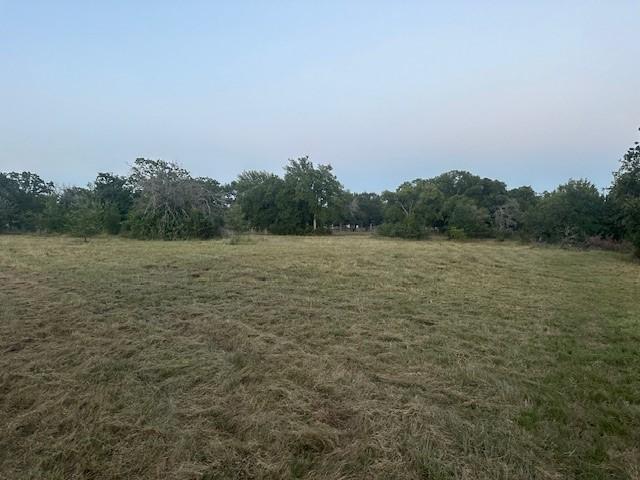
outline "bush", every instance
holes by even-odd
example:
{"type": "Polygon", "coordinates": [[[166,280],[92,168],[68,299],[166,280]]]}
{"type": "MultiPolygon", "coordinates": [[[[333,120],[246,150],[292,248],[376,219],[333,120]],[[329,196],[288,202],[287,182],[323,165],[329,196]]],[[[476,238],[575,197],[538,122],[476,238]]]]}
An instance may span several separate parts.
{"type": "Polygon", "coordinates": [[[621,241],[617,240],[610,236],[606,237],[596,236],[591,236],[586,239],[584,243],[584,248],[592,248],[604,250],[615,251],[622,251],[627,249],[628,245],[621,241]]]}
{"type": "Polygon", "coordinates": [[[235,233],[226,239],[225,243],[229,245],[246,245],[253,244],[256,242],[248,235],[243,235],[235,233]]]}
{"type": "Polygon", "coordinates": [[[286,223],[275,223],[270,225],[267,230],[271,233],[277,235],[310,235],[313,231],[312,226],[308,225],[298,225],[286,223]]]}
{"type": "Polygon", "coordinates": [[[560,243],[561,247],[577,247],[583,244],[584,238],[582,234],[576,232],[576,229],[569,226],[566,226],[560,238],[560,243]]]}
{"type": "Polygon", "coordinates": [[[73,236],[82,237],[86,242],[88,237],[96,235],[101,231],[102,225],[102,211],[99,205],[87,199],[82,201],[73,209],[69,215],[69,231],[73,236]]]}
{"type": "Polygon", "coordinates": [[[516,233],[511,231],[499,230],[498,229],[495,233],[495,238],[499,241],[504,241],[508,239],[512,239],[516,237],[516,233]]]}
{"type": "Polygon", "coordinates": [[[193,178],[187,171],[172,163],[138,158],[132,170],[131,180],[136,198],[133,207],[129,212],[128,226],[132,236],[139,238],[152,238],[170,240],[196,238],[208,238],[220,235],[224,221],[225,190],[217,181],[206,178],[193,178]]]}
{"type": "Polygon", "coordinates": [[[120,233],[121,225],[121,216],[117,206],[111,203],[108,203],[103,206],[103,223],[104,229],[107,233],[115,235],[120,233]]]}
{"type": "Polygon", "coordinates": [[[396,223],[384,223],[378,227],[377,232],[381,235],[391,237],[395,237],[411,239],[421,239],[428,238],[429,234],[426,228],[420,226],[412,222],[401,222],[396,223]]]}
{"type": "Polygon", "coordinates": [[[216,237],[221,235],[223,224],[223,217],[209,216],[198,210],[193,209],[189,212],[182,211],[174,216],[164,213],[152,215],[140,210],[135,210],[131,212],[128,223],[131,236],[135,238],[148,239],[177,240],[199,238],[206,239],[216,237]]]}
{"type": "Polygon", "coordinates": [[[468,237],[464,229],[456,227],[450,227],[447,231],[448,238],[452,240],[464,240],[468,237]]]}

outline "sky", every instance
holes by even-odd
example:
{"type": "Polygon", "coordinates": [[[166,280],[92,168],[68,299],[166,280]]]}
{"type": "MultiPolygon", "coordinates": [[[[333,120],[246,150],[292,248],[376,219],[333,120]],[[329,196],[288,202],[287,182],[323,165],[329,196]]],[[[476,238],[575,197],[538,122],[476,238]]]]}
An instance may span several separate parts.
{"type": "Polygon", "coordinates": [[[0,0],[0,171],[29,170],[62,185],[82,185],[94,179],[98,170],[125,174],[136,157],[158,158],[178,162],[197,176],[210,176],[226,183],[247,168],[281,173],[286,160],[308,154],[315,163],[331,164],[342,183],[354,192],[392,189],[405,180],[431,177],[456,168],[505,181],[509,186],[532,185],[537,191],[550,190],[571,178],[588,178],[601,188],[608,186],[619,159],[640,135],[640,69],[640,0],[524,1],[303,1],[63,1],[0,0]]]}

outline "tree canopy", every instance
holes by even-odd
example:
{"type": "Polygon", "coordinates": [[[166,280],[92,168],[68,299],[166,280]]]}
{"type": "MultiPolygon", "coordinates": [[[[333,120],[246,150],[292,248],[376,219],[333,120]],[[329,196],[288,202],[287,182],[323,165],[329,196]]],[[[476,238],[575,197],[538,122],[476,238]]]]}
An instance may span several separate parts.
{"type": "Polygon", "coordinates": [[[231,183],[224,185],[211,178],[196,177],[179,165],[159,159],[136,158],[129,175],[123,176],[101,171],[88,186],[59,189],[32,172],[0,172],[0,232],[38,231],[43,232],[67,232],[85,237],[101,232],[159,239],[208,238],[221,235],[225,229],[264,231],[279,234],[300,234],[330,232],[333,228],[375,229],[379,234],[409,238],[423,238],[434,232],[448,233],[450,237],[516,237],[540,241],[579,244],[595,237],[632,241],[640,256],[640,145],[636,142],[624,155],[608,192],[601,192],[586,179],[570,180],[550,192],[538,194],[528,185],[509,189],[503,181],[478,176],[466,171],[455,170],[430,178],[420,178],[401,183],[395,190],[380,193],[347,191],[339,182],[330,165],[314,164],[307,156],[288,160],[282,177],[270,172],[251,170],[243,172],[231,183]]]}
{"type": "Polygon", "coordinates": [[[614,224],[618,227],[618,231],[621,235],[630,239],[636,248],[636,252],[640,257],[640,142],[635,141],[634,146],[629,148],[621,160],[619,169],[614,174],[614,180],[609,195],[614,224]]]}

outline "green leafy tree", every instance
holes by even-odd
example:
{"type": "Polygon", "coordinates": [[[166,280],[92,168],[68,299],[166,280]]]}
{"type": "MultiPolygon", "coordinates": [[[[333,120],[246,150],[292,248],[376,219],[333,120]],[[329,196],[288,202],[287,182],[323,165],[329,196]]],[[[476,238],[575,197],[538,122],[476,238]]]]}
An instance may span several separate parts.
{"type": "Polygon", "coordinates": [[[332,207],[338,202],[342,187],[333,173],[331,165],[321,165],[315,166],[306,155],[295,160],[289,160],[289,164],[285,168],[284,182],[286,190],[292,202],[299,211],[297,216],[299,221],[306,223],[309,217],[314,232],[318,229],[318,225],[325,226],[328,222],[332,207]]]}
{"type": "Polygon", "coordinates": [[[472,237],[479,237],[488,236],[490,232],[489,221],[490,223],[490,216],[489,212],[486,208],[478,206],[472,199],[461,195],[457,195],[448,199],[444,210],[448,213],[448,228],[458,230],[464,232],[464,235],[472,237]]]}
{"type": "Polygon", "coordinates": [[[47,232],[62,233],[67,229],[67,216],[69,212],[62,206],[57,195],[50,195],[46,200],[41,216],[40,224],[42,229],[47,232]]]}
{"type": "Polygon", "coordinates": [[[466,171],[456,170],[451,170],[453,171],[446,172],[430,180],[446,198],[449,198],[458,195],[463,195],[473,187],[477,185],[481,182],[481,178],[466,171]]]}
{"type": "Polygon", "coordinates": [[[427,235],[431,228],[440,225],[442,218],[442,210],[444,203],[444,196],[435,184],[429,180],[417,179],[411,182],[405,182],[398,187],[395,192],[385,191],[382,196],[384,206],[383,213],[384,223],[379,231],[384,235],[398,236],[412,238],[421,238],[427,235]]]}
{"type": "Polygon", "coordinates": [[[523,213],[528,211],[531,208],[536,206],[538,202],[539,197],[533,189],[529,186],[524,186],[512,189],[507,192],[508,197],[517,201],[519,208],[523,213]]]}
{"type": "Polygon", "coordinates": [[[98,203],[102,211],[102,225],[105,232],[114,235],[120,233],[122,225],[123,219],[122,215],[116,204],[111,203],[98,203]]]}
{"type": "Polygon", "coordinates": [[[249,228],[249,224],[245,216],[239,203],[235,203],[226,209],[224,222],[226,227],[233,231],[235,233],[239,233],[246,232],[249,228]]]}
{"type": "Polygon", "coordinates": [[[462,193],[463,195],[473,200],[478,207],[484,208],[492,215],[499,207],[504,205],[508,199],[506,184],[500,181],[486,178],[482,178],[462,193]]]}
{"type": "Polygon", "coordinates": [[[48,198],[55,193],[53,183],[42,180],[37,174],[29,172],[11,172],[7,173],[0,173],[0,230],[15,231],[30,231],[37,230],[40,226],[41,216],[48,198]]]}
{"type": "Polygon", "coordinates": [[[609,198],[613,207],[609,213],[614,216],[613,222],[618,224],[623,236],[629,239],[634,244],[636,256],[640,257],[640,142],[635,142],[633,147],[629,148],[621,160],[619,169],[614,174],[614,180],[609,192],[609,198]]]}
{"type": "Polygon", "coordinates": [[[524,218],[527,230],[539,240],[554,241],[560,241],[568,243],[582,242],[586,237],[605,234],[605,207],[604,198],[600,193],[595,185],[586,180],[570,180],[568,183],[561,185],[551,193],[545,193],[538,202],[536,208],[529,210],[524,218]]]}
{"type": "Polygon", "coordinates": [[[347,190],[342,190],[333,203],[328,214],[328,221],[332,226],[337,225],[341,226],[345,224],[351,224],[353,229],[356,223],[356,212],[354,202],[355,195],[351,192],[347,190]]]}
{"type": "Polygon", "coordinates": [[[236,191],[236,201],[250,228],[261,230],[271,230],[278,222],[281,205],[279,203],[279,198],[281,193],[284,188],[284,181],[277,176],[271,173],[260,171],[245,171],[239,175],[238,179],[234,183],[234,187],[236,191]]]}
{"type": "Polygon", "coordinates": [[[115,234],[119,233],[123,224],[126,220],[134,201],[134,196],[132,187],[128,179],[114,174],[101,172],[97,176],[93,184],[93,190],[95,199],[102,207],[104,211],[104,228],[108,233],[115,234]]]}
{"type": "Polygon", "coordinates": [[[97,234],[102,230],[103,212],[101,205],[93,199],[87,196],[79,201],[73,208],[69,214],[68,219],[68,223],[69,231],[72,235],[83,238],[85,242],[88,241],[88,238],[97,234]]]}
{"type": "Polygon", "coordinates": [[[355,224],[367,228],[381,224],[383,220],[383,204],[381,196],[375,193],[370,193],[364,192],[353,195],[349,207],[349,223],[355,224]]]}
{"type": "Polygon", "coordinates": [[[12,185],[9,179],[4,176],[4,174],[0,174],[0,232],[9,231],[15,223],[15,219],[17,215],[17,207],[14,202],[9,190],[12,185]]]}

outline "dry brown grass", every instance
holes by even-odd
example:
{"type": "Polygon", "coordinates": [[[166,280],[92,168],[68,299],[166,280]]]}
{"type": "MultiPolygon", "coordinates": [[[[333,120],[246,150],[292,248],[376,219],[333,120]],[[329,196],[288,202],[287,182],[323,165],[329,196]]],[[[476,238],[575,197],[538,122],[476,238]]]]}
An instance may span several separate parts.
{"type": "Polygon", "coordinates": [[[88,243],[68,238],[0,236],[0,477],[8,479],[132,478],[223,479],[232,478],[383,479],[454,478],[640,478],[640,266],[614,252],[580,252],[496,242],[407,242],[358,236],[330,238],[255,237],[248,242],[144,242],[102,237],[88,243]]]}

